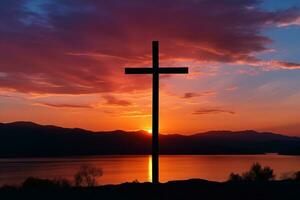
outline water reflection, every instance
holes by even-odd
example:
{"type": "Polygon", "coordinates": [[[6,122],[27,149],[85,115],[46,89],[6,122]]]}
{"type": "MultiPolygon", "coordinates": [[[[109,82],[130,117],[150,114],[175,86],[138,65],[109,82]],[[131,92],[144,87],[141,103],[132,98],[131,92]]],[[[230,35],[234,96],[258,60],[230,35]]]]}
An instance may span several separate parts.
{"type": "Polygon", "coordinates": [[[148,182],[152,182],[152,156],[149,155],[148,158],[148,182]]]}
{"type": "MultiPolygon", "coordinates": [[[[0,159],[0,185],[5,184],[16,184],[21,182],[28,177],[31,176],[42,178],[53,178],[62,177],[72,180],[74,175],[82,165],[89,165],[103,169],[104,175],[97,180],[101,184],[115,184],[137,180],[140,182],[150,182],[152,175],[152,161],[151,156],[136,156],[94,156],[59,158],[41,158],[19,159],[0,159]]],[[[266,155],[220,156],[208,156],[186,155],[178,155],[176,156],[160,156],[160,181],[165,182],[170,180],[196,178],[200,178],[209,180],[222,181],[226,180],[231,172],[240,173],[246,170],[255,162],[259,162],[263,165],[271,166],[279,177],[285,173],[295,172],[300,170],[300,156],[294,156],[266,155]]]]}

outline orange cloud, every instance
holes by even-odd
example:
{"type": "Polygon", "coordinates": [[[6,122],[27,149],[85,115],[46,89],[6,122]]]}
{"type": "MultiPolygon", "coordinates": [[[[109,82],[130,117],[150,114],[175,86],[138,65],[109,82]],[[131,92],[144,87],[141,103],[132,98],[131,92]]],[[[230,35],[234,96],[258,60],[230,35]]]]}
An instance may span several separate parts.
{"type": "Polygon", "coordinates": [[[58,104],[52,103],[38,102],[40,103],[37,103],[35,104],[42,105],[50,107],[61,108],[94,108],[90,105],[86,105],[74,104],[62,104],[56,103],[58,104]]]}

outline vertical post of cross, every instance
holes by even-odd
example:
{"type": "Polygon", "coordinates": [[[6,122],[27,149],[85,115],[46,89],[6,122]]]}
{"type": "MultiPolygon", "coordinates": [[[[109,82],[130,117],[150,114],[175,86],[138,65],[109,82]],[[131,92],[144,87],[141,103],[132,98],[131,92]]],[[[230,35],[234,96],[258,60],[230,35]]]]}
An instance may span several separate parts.
{"type": "Polygon", "coordinates": [[[152,114],[152,157],[153,155],[152,162],[152,182],[155,184],[159,183],[159,42],[157,41],[153,41],[152,44],[152,54],[153,76],[152,85],[153,83],[152,91],[153,89],[152,96],[153,101],[152,114]]]}
{"type": "Polygon", "coordinates": [[[125,67],[125,74],[153,74],[152,87],[153,85],[152,92],[152,98],[153,102],[152,109],[152,181],[155,185],[159,183],[159,74],[184,74],[188,73],[188,67],[159,67],[159,45],[158,41],[152,41],[152,67],[135,68],[125,67]]]}

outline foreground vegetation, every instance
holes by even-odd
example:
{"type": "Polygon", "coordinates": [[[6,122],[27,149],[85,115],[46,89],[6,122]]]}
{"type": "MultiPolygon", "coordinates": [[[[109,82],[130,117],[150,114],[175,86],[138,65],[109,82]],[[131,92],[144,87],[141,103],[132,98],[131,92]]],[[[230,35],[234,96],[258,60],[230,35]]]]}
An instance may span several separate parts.
{"type": "MultiPolygon", "coordinates": [[[[249,171],[242,173],[242,175],[231,173],[229,177],[229,181],[268,181],[275,180],[276,174],[275,176],[274,170],[267,166],[266,167],[262,167],[259,163],[255,163],[250,167],[249,171]]],[[[289,180],[300,181],[300,171],[296,171],[298,172],[283,175],[279,180],[289,180]]]]}
{"type": "Polygon", "coordinates": [[[153,185],[150,183],[128,183],[117,185],[111,185],[92,187],[64,187],[26,188],[4,188],[0,189],[0,199],[2,200],[6,199],[10,200],[21,199],[63,200],[69,199],[74,200],[85,199],[83,200],[98,199],[107,199],[109,200],[116,199],[120,200],[125,199],[135,200],[170,199],[174,200],[191,199],[199,199],[220,200],[224,199],[237,200],[261,200],[265,199],[280,200],[285,199],[290,200],[295,199],[299,199],[300,193],[300,181],[267,181],[259,182],[251,181],[229,182],[218,183],[197,179],[193,180],[179,181],[173,181],[166,183],[157,185],[153,185]]]}
{"type": "Polygon", "coordinates": [[[209,199],[230,199],[235,200],[239,199],[247,200],[253,199],[257,200],[264,199],[298,199],[300,195],[300,172],[293,173],[280,180],[275,180],[275,172],[269,167],[262,167],[258,162],[251,166],[249,170],[241,174],[236,174],[232,173],[229,177],[228,181],[220,183],[198,179],[194,179],[182,181],[173,181],[166,183],[155,185],[148,183],[139,183],[135,181],[131,183],[126,183],[118,185],[113,185],[97,186],[97,179],[103,174],[102,170],[86,166],[83,167],[75,174],[73,182],[65,179],[57,179],[49,180],[45,179],[29,178],[19,187],[7,186],[0,187],[0,199],[52,199],[58,200],[61,199],[135,199],[209,199]]]}

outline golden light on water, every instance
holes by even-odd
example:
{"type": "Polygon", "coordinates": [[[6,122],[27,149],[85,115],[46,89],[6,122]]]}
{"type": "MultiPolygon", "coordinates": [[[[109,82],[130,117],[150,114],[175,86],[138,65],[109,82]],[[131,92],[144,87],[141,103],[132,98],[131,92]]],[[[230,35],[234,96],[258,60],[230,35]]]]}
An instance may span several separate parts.
{"type": "Polygon", "coordinates": [[[152,182],[152,158],[150,154],[148,157],[148,181],[151,182],[152,182]]]}

